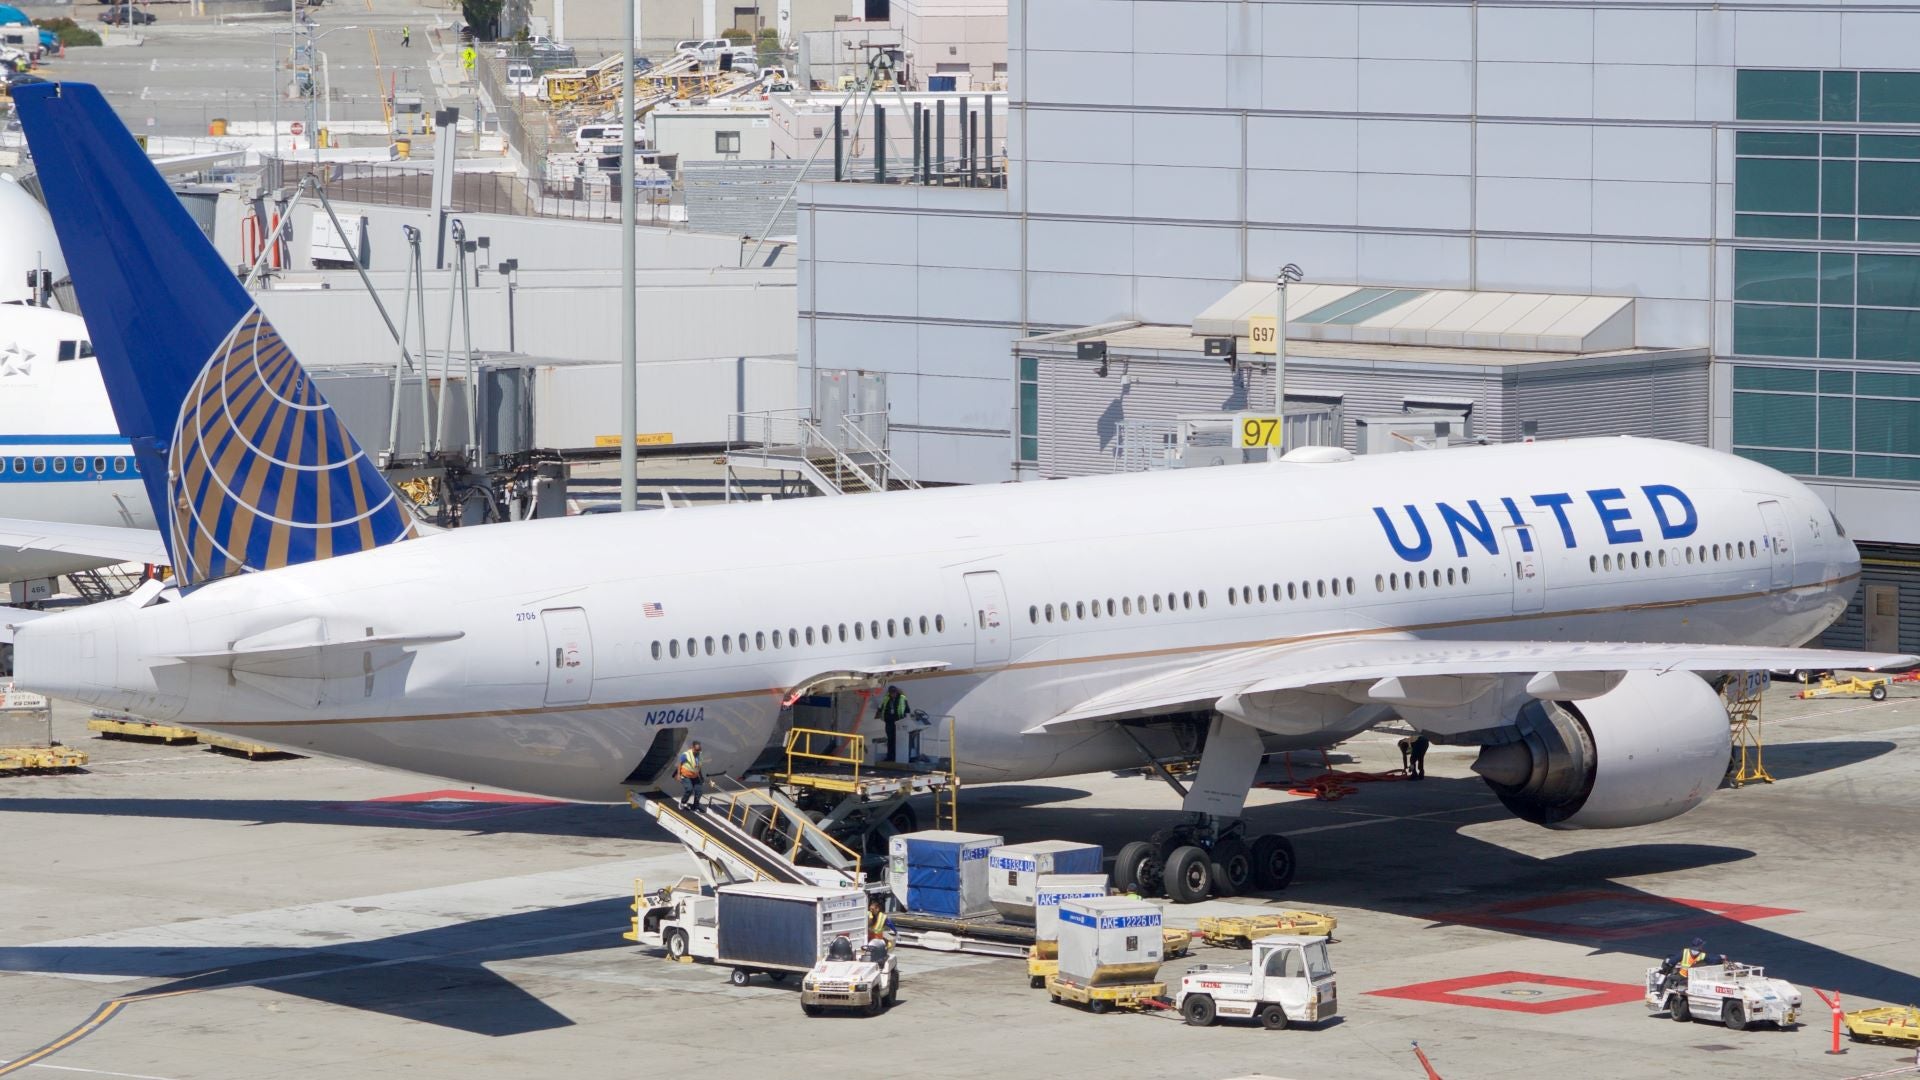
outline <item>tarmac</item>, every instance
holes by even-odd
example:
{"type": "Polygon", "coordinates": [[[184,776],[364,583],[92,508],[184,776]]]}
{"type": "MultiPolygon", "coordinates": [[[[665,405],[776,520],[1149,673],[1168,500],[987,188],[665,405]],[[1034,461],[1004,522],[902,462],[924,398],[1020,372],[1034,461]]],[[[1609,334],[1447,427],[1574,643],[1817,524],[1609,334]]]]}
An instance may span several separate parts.
{"type": "MultiPolygon", "coordinates": [[[[638,810],[507,798],[413,775],[322,759],[247,761],[192,747],[90,739],[84,709],[57,707],[56,736],[93,754],[85,773],[0,779],[0,822],[9,868],[0,880],[0,1060],[0,1076],[100,1076],[155,1080],[356,1077],[700,1076],[1153,1077],[1424,1078],[1416,1041],[1442,1078],[1844,1077],[1912,1071],[1914,1051],[1862,1044],[1828,1057],[1830,1017],[1810,988],[1841,991],[1846,1008],[1920,1001],[1920,948],[1910,903],[1920,879],[1912,848],[1920,807],[1910,755],[1920,741],[1920,691],[1896,685],[1893,700],[1795,700],[1778,687],[1768,696],[1765,761],[1776,782],[1724,791],[1670,823],[1617,832],[1550,832],[1510,818],[1467,767],[1469,751],[1435,748],[1427,781],[1367,783],[1335,802],[1261,789],[1251,824],[1295,838],[1302,871],[1286,893],[1168,909],[1176,926],[1206,914],[1298,907],[1336,914],[1340,1018],[1315,1029],[1189,1028],[1165,1015],[1091,1015],[1028,989],[1020,961],[906,950],[901,1003],[882,1018],[803,1018],[791,985],[732,988],[722,967],[674,964],[623,941],[635,877],[657,885],[691,871],[691,861],[638,810]],[[1808,1003],[1802,1028],[1741,1032],[1649,1014],[1638,996],[1647,967],[1695,937],[1800,986],[1808,1003]]],[[[1063,837],[1118,845],[1177,818],[1175,796],[1157,781],[1100,775],[967,791],[961,826],[1018,839],[1063,837]]],[[[1381,771],[1400,764],[1392,740],[1378,734],[1340,748],[1335,769],[1381,771]]],[[[1206,948],[1162,972],[1236,957],[1206,948]]],[[[1318,759],[1297,758],[1296,779],[1320,772],[1318,759]]]]}

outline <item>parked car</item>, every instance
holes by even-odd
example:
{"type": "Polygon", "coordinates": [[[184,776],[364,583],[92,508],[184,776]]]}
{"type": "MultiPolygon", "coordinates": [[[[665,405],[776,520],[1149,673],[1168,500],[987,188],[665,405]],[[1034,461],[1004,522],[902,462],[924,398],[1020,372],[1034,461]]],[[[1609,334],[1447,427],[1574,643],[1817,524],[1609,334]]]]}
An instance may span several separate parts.
{"type": "Polygon", "coordinates": [[[716,38],[714,39],[692,39],[680,41],[676,45],[676,53],[683,56],[690,56],[704,63],[715,63],[722,53],[732,48],[732,43],[726,39],[716,38]]]}
{"type": "Polygon", "coordinates": [[[158,18],[154,14],[141,8],[116,5],[103,12],[100,17],[102,23],[110,25],[146,25],[155,23],[158,18]]]}

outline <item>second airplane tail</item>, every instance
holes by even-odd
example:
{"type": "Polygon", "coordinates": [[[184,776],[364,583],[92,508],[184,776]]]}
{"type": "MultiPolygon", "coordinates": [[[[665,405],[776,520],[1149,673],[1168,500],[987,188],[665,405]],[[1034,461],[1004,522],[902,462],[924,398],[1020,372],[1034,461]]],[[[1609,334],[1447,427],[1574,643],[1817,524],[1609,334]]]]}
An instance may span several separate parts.
{"type": "Polygon", "coordinates": [[[374,462],[363,451],[95,86],[53,82],[17,87],[14,98],[122,434],[130,440],[179,582],[189,586],[243,572],[279,567],[377,547],[412,536],[413,521],[374,462]]]}

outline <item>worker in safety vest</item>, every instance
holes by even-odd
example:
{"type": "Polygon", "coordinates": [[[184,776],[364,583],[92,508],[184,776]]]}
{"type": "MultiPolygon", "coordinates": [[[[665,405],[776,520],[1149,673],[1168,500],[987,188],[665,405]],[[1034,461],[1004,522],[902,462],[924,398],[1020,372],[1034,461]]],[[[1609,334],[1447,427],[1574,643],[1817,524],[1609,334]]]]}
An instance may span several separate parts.
{"type": "Polygon", "coordinates": [[[910,704],[897,685],[891,685],[876,710],[876,717],[883,723],[885,738],[885,761],[894,762],[898,760],[896,756],[896,736],[898,723],[907,717],[911,710],[910,704]]]}
{"type": "Polygon", "coordinates": [[[882,940],[890,947],[895,943],[896,935],[882,906],[878,899],[871,899],[869,907],[869,940],[882,940]]]}
{"type": "Polygon", "coordinates": [[[403,26],[401,30],[402,44],[403,48],[410,48],[411,38],[411,31],[410,26],[403,26]]]}
{"type": "Polygon", "coordinates": [[[683,784],[683,798],[680,805],[683,810],[697,811],[704,779],[701,757],[702,744],[697,739],[689,744],[681,754],[675,771],[683,784]]]}
{"type": "Polygon", "coordinates": [[[1696,937],[1689,946],[1681,951],[1678,967],[1678,972],[1683,978],[1689,976],[1692,967],[1705,964],[1707,957],[1704,951],[1705,941],[1696,937]]]}

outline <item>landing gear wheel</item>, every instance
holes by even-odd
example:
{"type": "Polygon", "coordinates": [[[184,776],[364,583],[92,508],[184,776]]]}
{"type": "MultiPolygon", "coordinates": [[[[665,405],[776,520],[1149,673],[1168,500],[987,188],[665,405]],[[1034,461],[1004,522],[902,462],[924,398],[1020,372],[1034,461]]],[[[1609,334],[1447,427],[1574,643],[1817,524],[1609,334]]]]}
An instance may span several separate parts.
{"type": "Polygon", "coordinates": [[[1209,995],[1191,995],[1182,1004],[1181,1013],[1186,1023],[1192,1026],[1210,1026],[1215,1022],[1216,1008],[1214,1000],[1209,995]]]}
{"type": "Polygon", "coordinates": [[[1090,1001],[1088,1004],[1089,1011],[1096,1015],[1106,1014],[1112,1007],[1112,1003],[1106,1000],[1097,998],[1090,1001]]]}
{"type": "Polygon", "coordinates": [[[1133,841],[1122,846],[1115,858],[1111,878],[1114,888],[1124,893],[1140,886],[1139,873],[1142,865],[1153,850],[1153,846],[1145,841],[1133,841]]]}
{"type": "Polygon", "coordinates": [[[1669,1013],[1672,1019],[1678,1022],[1687,1023],[1692,1019],[1689,999],[1683,994],[1673,994],[1669,1000],[1669,1013]]]}
{"type": "Polygon", "coordinates": [[[1278,834],[1267,834],[1255,839],[1251,849],[1252,879],[1260,891],[1277,891],[1285,889],[1294,878],[1297,864],[1294,847],[1285,836],[1278,834]]]}
{"type": "Polygon", "coordinates": [[[689,950],[688,935],[686,931],[677,927],[668,929],[664,942],[667,956],[677,962],[684,960],[688,956],[689,950]]]}
{"type": "Polygon", "coordinates": [[[1276,1003],[1270,1003],[1261,1008],[1257,1015],[1259,1022],[1264,1029],[1270,1031],[1285,1030],[1288,1026],[1288,1018],[1283,1007],[1276,1003]]]}
{"type": "Polygon", "coordinates": [[[1238,833],[1227,833],[1216,841],[1210,854],[1212,890],[1215,896],[1230,897],[1245,891],[1253,881],[1253,864],[1248,845],[1238,833]]]}
{"type": "Polygon", "coordinates": [[[732,985],[736,987],[744,987],[749,985],[751,976],[747,970],[740,968],[734,968],[729,975],[729,980],[732,985]]]}
{"type": "Polygon", "coordinates": [[[1746,1029],[1748,1021],[1742,1004],[1735,1002],[1729,1002],[1724,1006],[1723,1015],[1723,1022],[1726,1028],[1731,1031],[1742,1031],[1746,1029]]]}
{"type": "Polygon", "coordinates": [[[1869,693],[1870,699],[1874,701],[1884,701],[1887,697],[1887,687],[1883,684],[1872,687],[1869,693]]]}
{"type": "Polygon", "coordinates": [[[1176,848],[1168,859],[1164,872],[1164,878],[1168,898],[1177,903],[1194,903],[1207,899],[1212,882],[1212,867],[1208,853],[1199,847],[1189,845],[1176,848]]]}

